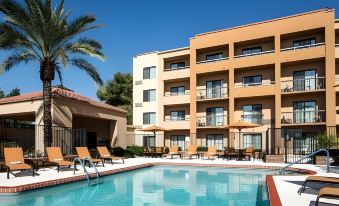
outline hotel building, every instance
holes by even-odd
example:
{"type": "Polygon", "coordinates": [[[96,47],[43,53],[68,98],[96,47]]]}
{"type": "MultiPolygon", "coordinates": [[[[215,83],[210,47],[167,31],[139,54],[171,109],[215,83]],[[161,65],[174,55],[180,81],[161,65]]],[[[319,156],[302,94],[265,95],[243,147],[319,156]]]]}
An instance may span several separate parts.
{"type": "Polygon", "coordinates": [[[335,19],[335,11],[328,8],[226,29],[199,34],[190,39],[189,47],[137,55],[133,58],[134,98],[133,108],[134,116],[133,123],[136,128],[134,144],[146,146],[164,146],[179,145],[185,149],[189,143],[201,146],[216,145],[219,150],[225,147],[245,148],[252,145],[257,149],[266,150],[276,148],[277,143],[273,134],[279,129],[302,130],[300,140],[294,139],[293,148],[298,146],[298,140],[304,143],[299,149],[307,149],[307,139],[315,129],[325,132],[329,128],[335,129],[339,122],[337,111],[337,103],[339,87],[336,89],[336,75],[339,76],[339,47],[335,47],[339,42],[339,24],[335,19]],[[222,128],[237,121],[249,122],[259,124],[260,127],[240,131],[222,128]],[[153,124],[170,130],[157,133],[157,137],[137,130],[153,124]]]}

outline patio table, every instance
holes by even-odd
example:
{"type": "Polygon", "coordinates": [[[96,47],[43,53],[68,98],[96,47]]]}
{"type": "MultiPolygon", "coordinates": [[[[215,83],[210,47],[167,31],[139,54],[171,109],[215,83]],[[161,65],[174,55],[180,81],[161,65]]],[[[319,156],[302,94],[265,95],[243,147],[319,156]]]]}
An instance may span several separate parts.
{"type": "Polygon", "coordinates": [[[202,159],[204,155],[205,152],[197,152],[199,160],[200,159],[202,159]]]}
{"type": "Polygon", "coordinates": [[[24,158],[24,160],[28,162],[28,163],[32,165],[33,168],[35,168],[36,173],[39,169],[39,164],[40,162],[43,167],[44,165],[44,163],[47,162],[48,162],[48,161],[47,157],[27,157],[29,158],[24,158]]]}

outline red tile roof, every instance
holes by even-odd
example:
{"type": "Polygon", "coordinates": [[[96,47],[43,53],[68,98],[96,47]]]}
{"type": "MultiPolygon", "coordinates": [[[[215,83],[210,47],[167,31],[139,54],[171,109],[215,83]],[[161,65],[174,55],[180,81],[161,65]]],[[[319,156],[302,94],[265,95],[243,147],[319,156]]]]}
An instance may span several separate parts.
{"type": "MultiPolygon", "coordinates": [[[[106,104],[102,102],[91,99],[68,90],[58,88],[54,88],[52,89],[53,97],[64,98],[68,99],[87,103],[93,106],[94,106],[107,109],[126,113],[126,111],[118,107],[116,107],[106,104]]],[[[3,98],[0,99],[0,104],[4,104],[18,102],[29,101],[41,99],[43,98],[42,90],[37,92],[34,92],[20,95],[11,97],[3,98]]]]}

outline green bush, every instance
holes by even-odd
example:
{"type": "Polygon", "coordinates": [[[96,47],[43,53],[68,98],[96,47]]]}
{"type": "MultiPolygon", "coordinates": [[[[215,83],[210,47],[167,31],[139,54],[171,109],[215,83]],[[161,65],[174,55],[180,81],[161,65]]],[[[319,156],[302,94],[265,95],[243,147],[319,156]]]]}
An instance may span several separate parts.
{"type": "Polygon", "coordinates": [[[113,153],[114,155],[119,157],[123,157],[125,153],[125,150],[123,148],[119,147],[115,147],[114,149],[113,147],[113,153]]]}
{"type": "Polygon", "coordinates": [[[336,136],[333,135],[321,134],[316,137],[316,146],[317,150],[322,149],[330,149],[338,145],[337,144],[336,136]]]}
{"type": "Polygon", "coordinates": [[[200,146],[198,146],[197,149],[198,152],[204,152],[208,151],[208,147],[200,146]]]}
{"type": "Polygon", "coordinates": [[[170,148],[166,147],[165,146],[164,151],[167,155],[168,154],[170,150],[168,149],[170,148]]]}
{"type": "Polygon", "coordinates": [[[143,156],[143,147],[141,146],[128,146],[127,149],[128,150],[133,152],[135,154],[133,155],[139,156],[143,156]]]}
{"type": "Polygon", "coordinates": [[[127,158],[134,158],[136,154],[135,153],[132,149],[131,151],[130,148],[127,148],[124,152],[124,157],[127,158]]]}

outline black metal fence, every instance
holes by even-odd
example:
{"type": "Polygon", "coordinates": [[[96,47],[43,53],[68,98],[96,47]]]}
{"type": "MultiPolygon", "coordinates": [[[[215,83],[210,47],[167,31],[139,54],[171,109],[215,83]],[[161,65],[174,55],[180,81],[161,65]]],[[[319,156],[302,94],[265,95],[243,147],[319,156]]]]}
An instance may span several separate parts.
{"type": "Polygon", "coordinates": [[[63,154],[73,154],[75,147],[80,146],[86,146],[87,142],[86,129],[79,129],[63,127],[52,126],[52,140],[50,145],[44,145],[44,140],[43,125],[32,125],[23,127],[16,125],[4,125],[3,131],[1,131],[0,136],[0,159],[3,159],[3,149],[6,147],[22,147],[24,152],[24,156],[35,156],[44,155],[45,147],[50,146],[60,147],[63,154]]]}

